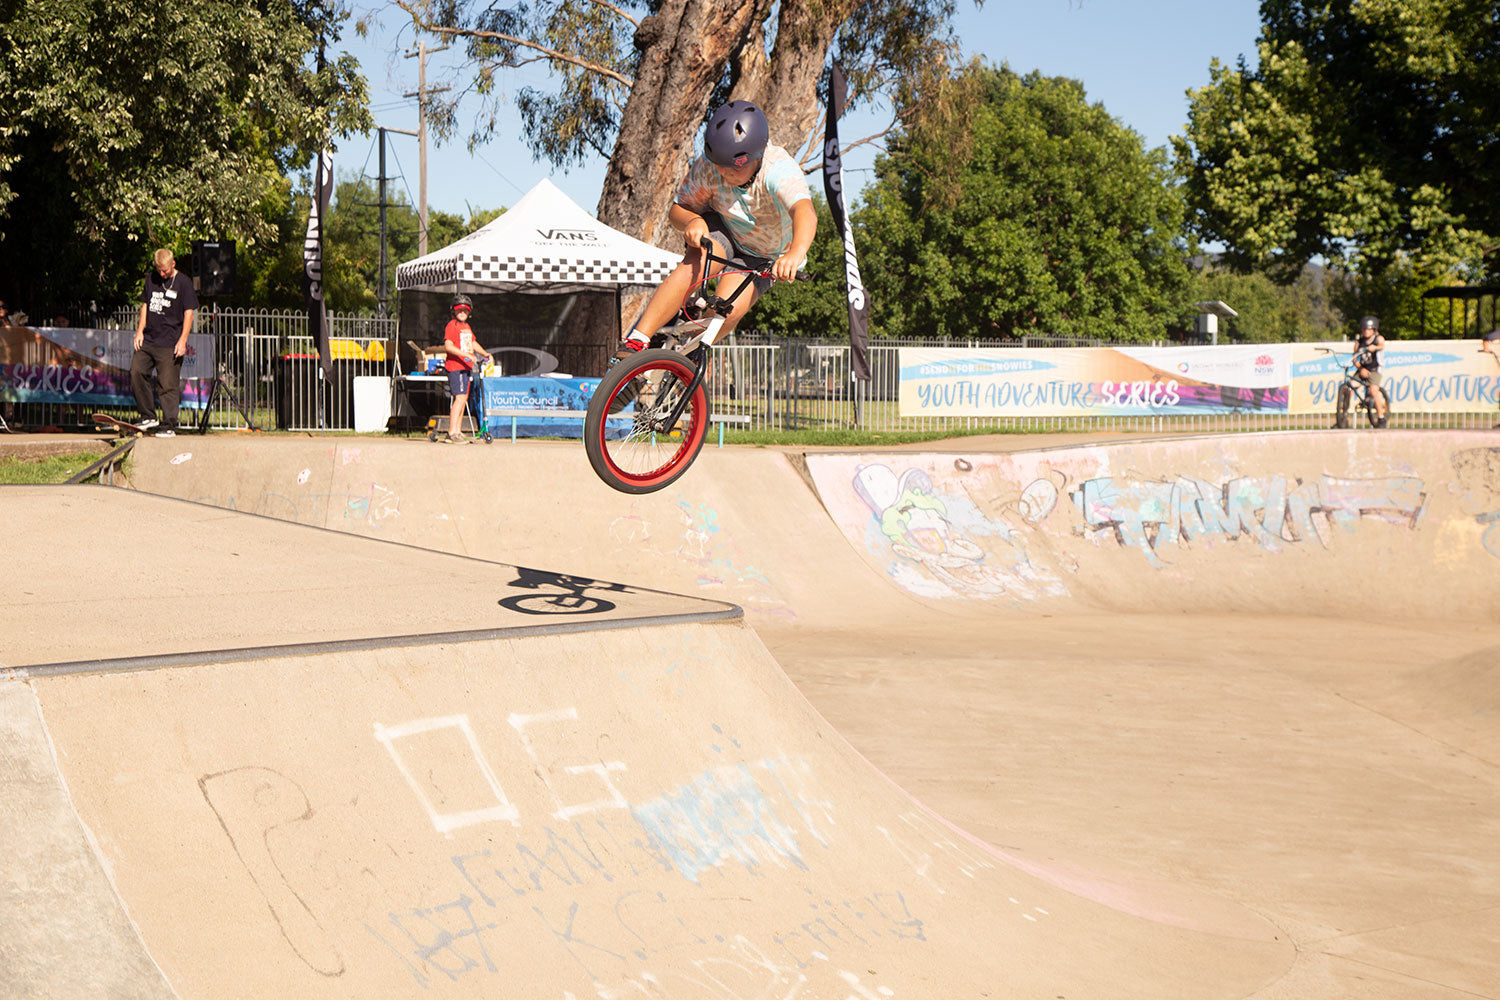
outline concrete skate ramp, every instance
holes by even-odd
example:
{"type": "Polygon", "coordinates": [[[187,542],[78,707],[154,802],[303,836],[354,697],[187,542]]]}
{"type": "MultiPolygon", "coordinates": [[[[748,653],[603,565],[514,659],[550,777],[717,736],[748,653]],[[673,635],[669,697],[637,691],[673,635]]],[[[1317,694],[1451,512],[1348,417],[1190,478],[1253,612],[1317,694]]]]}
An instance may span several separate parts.
{"type": "Polygon", "coordinates": [[[209,438],[185,446],[147,440],[137,449],[131,482],[142,490],[476,556],[557,566],[584,575],[700,594],[742,605],[754,626],[855,626],[928,614],[961,617],[1089,611],[1276,612],[1343,616],[1364,588],[1379,587],[1383,616],[1500,619],[1500,587],[1474,584],[1500,580],[1500,447],[1484,432],[1441,431],[1329,432],[1220,435],[1016,451],[885,451],[857,454],[707,448],[691,473],[659,495],[626,497],[598,484],[576,444],[527,443],[445,450],[407,441],[338,442],[209,438]]]}
{"type": "Polygon", "coordinates": [[[33,886],[15,909],[35,926],[22,945],[49,944],[59,968],[13,944],[0,984],[6,997],[160,996],[217,997],[946,997],[1240,997],[1279,977],[1293,956],[1268,922],[1205,894],[1136,887],[980,844],[943,823],[878,774],[806,704],[744,625],[711,622],[319,653],[151,670],[62,673],[0,684],[7,724],[1,766],[55,772],[68,793],[12,829],[28,844],[41,829],[71,842],[65,860],[93,864],[91,901],[115,892],[140,938],[135,947],[119,909],[90,930],[72,884],[33,886]],[[117,942],[124,991],[74,984],[65,970],[94,964],[98,937],[117,942]]]}
{"type": "Polygon", "coordinates": [[[518,631],[583,629],[643,620],[740,616],[731,605],[543,570],[465,558],[408,545],[372,543],[366,539],[119,489],[86,486],[32,487],[0,487],[0,503],[19,534],[18,552],[36,554],[36,562],[24,573],[25,587],[0,597],[1,667],[27,667],[31,675],[85,661],[95,668],[104,656],[123,665],[164,665],[204,658],[226,660],[240,647],[261,658],[269,647],[335,646],[481,638],[518,631]]]}
{"type": "MultiPolygon", "coordinates": [[[[141,442],[135,486],[376,537],[741,603],[776,662],[731,622],[639,630],[655,643],[633,656],[681,687],[648,686],[611,655],[577,652],[610,632],[465,642],[452,660],[468,685],[497,673],[468,659],[518,642],[567,662],[504,701],[477,685],[478,703],[415,703],[411,715],[372,702],[365,725],[443,747],[472,745],[461,726],[406,722],[488,714],[522,766],[534,763],[520,735],[545,733],[534,717],[619,700],[619,723],[580,729],[545,768],[488,764],[509,802],[516,783],[559,814],[572,801],[614,804],[616,813],[523,822],[488,844],[522,919],[478,909],[505,897],[479,878],[411,904],[373,906],[381,946],[409,978],[414,951],[464,972],[422,971],[432,993],[480,979],[509,996],[495,952],[445,952],[542,918],[560,957],[618,961],[619,987],[554,983],[561,997],[906,996],[1252,996],[1259,1000],[1395,1000],[1500,997],[1500,777],[1497,497],[1492,436],[1457,432],[1313,432],[1048,448],[1035,455],[993,453],[1018,442],[952,442],[944,454],[895,449],[851,455],[708,448],[688,477],[654,497],[620,497],[595,483],[576,443],[438,449],[416,441],[217,438],[141,442]],[[735,752],[779,823],[805,794],[843,809],[832,853],[797,825],[803,868],[773,848],[735,854],[695,885],[638,829],[638,801],[717,801],[704,773],[735,752]],[[896,852],[917,880],[890,879],[903,902],[927,894],[937,912],[922,934],[938,943],[953,912],[969,952],[878,935],[867,883],[818,881],[896,852]],[[589,885],[615,887],[661,869],[631,900],[679,908],[687,927],[662,914],[642,941],[629,903],[607,897],[630,929],[588,937],[589,885]],[[615,746],[680,759],[614,802],[605,783],[652,771],[615,746]],[[930,817],[860,759],[994,850],[942,825],[911,842],[896,837],[930,817]],[[807,760],[820,786],[770,786],[765,760],[807,760]],[[723,657],[735,713],[691,700],[723,657]],[[770,916],[753,933],[695,919],[746,917],[747,899],[770,916]],[[558,911],[538,894],[567,879],[579,894],[558,911]],[[798,742],[787,737],[807,695],[818,711],[798,742]],[[548,872],[587,853],[631,861],[548,872]],[[560,771],[581,784],[553,798],[545,777],[560,771]],[[776,947],[816,949],[777,960],[760,942],[763,929],[776,947]],[[1070,934],[1036,937],[1032,921],[1070,934]]],[[[427,644],[268,657],[397,687],[427,644]]],[[[318,819],[375,794],[330,764],[350,785],[288,811],[318,819]]],[[[680,836],[758,828],[727,804],[710,819],[679,820],[680,836]]],[[[490,785],[444,757],[427,771],[442,789],[490,785]]],[[[268,701],[258,707],[276,738],[267,760],[316,741],[279,733],[268,701]]],[[[84,677],[33,680],[49,725],[48,691],[84,677]]],[[[191,679],[198,668],[110,676],[191,679]]],[[[414,796],[412,781],[388,777],[387,797],[414,796]]],[[[478,734],[471,743],[500,756],[503,741],[478,734]]],[[[356,679],[339,698],[374,698],[356,679]]],[[[299,824],[286,821],[261,839],[272,844],[299,824]]],[[[401,773],[382,741],[374,758],[401,773]]],[[[252,661],[215,666],[239,678],[252,661]]]]}
{"type": "Polygon", "coordinates": [[[1048,610],[1058,603],[1116,612],[1251,613],[1346,616],[1373,599],[1382,618],[1500,620],[1500,486],[1500,450],[1492,433],[1411,431],[1383,433],[1299,432],[1170,439],[1004,454],[811,454],[806,460],[820,497],[835,523],[871,569],[911,595],[941,601],[1048,610]]]}

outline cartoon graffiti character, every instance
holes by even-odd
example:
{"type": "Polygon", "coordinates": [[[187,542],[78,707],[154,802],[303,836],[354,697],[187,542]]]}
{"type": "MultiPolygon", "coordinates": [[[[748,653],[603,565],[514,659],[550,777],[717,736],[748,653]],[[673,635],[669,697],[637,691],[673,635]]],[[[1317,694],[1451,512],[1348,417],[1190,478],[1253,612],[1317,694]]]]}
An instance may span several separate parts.
{"type": "MultiPolygon", "coordinates": [[[[1033,575],[1023,553],[1014,550],[1012,573],[985,564],[985,550],[956,527],[947,502],[935,493],[930,476],[920,469],[908,469],[899,476],[886,465],[867,465],[858,467],[851,486],[870,510],[881,534],[895,555],[928,571],[925,579],[898,566],[892,568],[892,574],[903,587],[924,596],[996,596],[1011,590],[1030,591],[1022,580],[1033,575]]],[[[1010,531],[1003,523],[985,521],[986,530],[1010,543],[1010,531]]]]}

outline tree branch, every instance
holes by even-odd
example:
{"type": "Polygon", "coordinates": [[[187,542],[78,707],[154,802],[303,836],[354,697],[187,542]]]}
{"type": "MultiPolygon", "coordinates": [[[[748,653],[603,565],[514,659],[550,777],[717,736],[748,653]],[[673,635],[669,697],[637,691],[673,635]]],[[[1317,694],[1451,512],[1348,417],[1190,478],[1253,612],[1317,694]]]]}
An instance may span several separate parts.
{"type": "Polygon", "coordinates": [[[395,0],[397,6],[409,14],[418,28],[440,36],[475,38],[505,42],[537,51],[550,60],[572,65],[615,81],[628,88],[632,85],[632,80],[609,68],[558,51],[518,37],[498,32],[456,28],[437,24],[427,19],[413,9],[413,3],[408,0],[395,0]]]}
{"type": "Polygon", "coordinates": [[[640,26],[640,20],[634,17],[627,12],[611,3],[606,0],[592,0],[590,1],[611,11],[637,28],[640,26]]]}
{"type": "MultiPolygon", "coordinates": [[[[818,136],[817,141],[810,143],[808,150],[799,161],[799,165],[805,174],[810,174],[821,170],[821,160],[813,160],[821,152],[826,136],[826,127],[818,136]]],[[[897,127],[900,123],[898,118],[883,130],[855,141],[840,145],[840,157],[849,151],[863,145],[873,143],[887,135],[897,127]]]]}

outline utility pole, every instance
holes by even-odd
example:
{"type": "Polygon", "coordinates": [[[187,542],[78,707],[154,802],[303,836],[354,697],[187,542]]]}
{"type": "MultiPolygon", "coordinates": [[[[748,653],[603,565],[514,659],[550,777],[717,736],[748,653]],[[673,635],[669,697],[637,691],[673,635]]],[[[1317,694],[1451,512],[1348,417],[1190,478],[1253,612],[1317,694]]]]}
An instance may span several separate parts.
{"type": "Polygon", "coordinates": [[[426,107],[428,95],[446,92],[451,88],[446,86],[429,90],[426,85],[426,58],[428,54],[446,51],[448,46],[429,48],[419,40],[416,51],[405,53],[405,58],[418,58],[419,74],[418,91],[403,94],[403,97],[417,97],[419,101],[419,124],[417,133],[419,144],[419,213],[418,256],[425,256],[428,251],[427,163],[427,122],[426,107]]]}
{"type": "MultiPolygon", "coordinates": [[[[381,127],[377,127],[379,142],[378,208],[379,212],[379,239],[378,310],[380,315],[386,315],[387,291],[387,216],[386,211],[388,203],[386,184],[387,179],[386,166],[386,133],[391,132],[408,135],[418,134],[409,130],[381,127]]],[[[425,232],[421,238],[425,245],[425,232]]],[[[425,220],[422,225],[425,231],[425,220]]]]}

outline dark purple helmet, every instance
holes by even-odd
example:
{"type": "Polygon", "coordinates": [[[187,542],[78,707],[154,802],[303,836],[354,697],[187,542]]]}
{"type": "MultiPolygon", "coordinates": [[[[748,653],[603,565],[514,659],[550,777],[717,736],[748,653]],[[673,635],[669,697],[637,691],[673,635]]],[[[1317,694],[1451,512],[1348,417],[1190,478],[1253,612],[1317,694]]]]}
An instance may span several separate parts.
{"type": "Polygon", "coordinates": [[[769,127],[764,113],[753,103],[737,100],[723,106],[716,111],[708,122],[704,142],[705,155],[713,164],[729,167],[741,167],[753,160],[762,157],[769,139],[769,127]]]}

